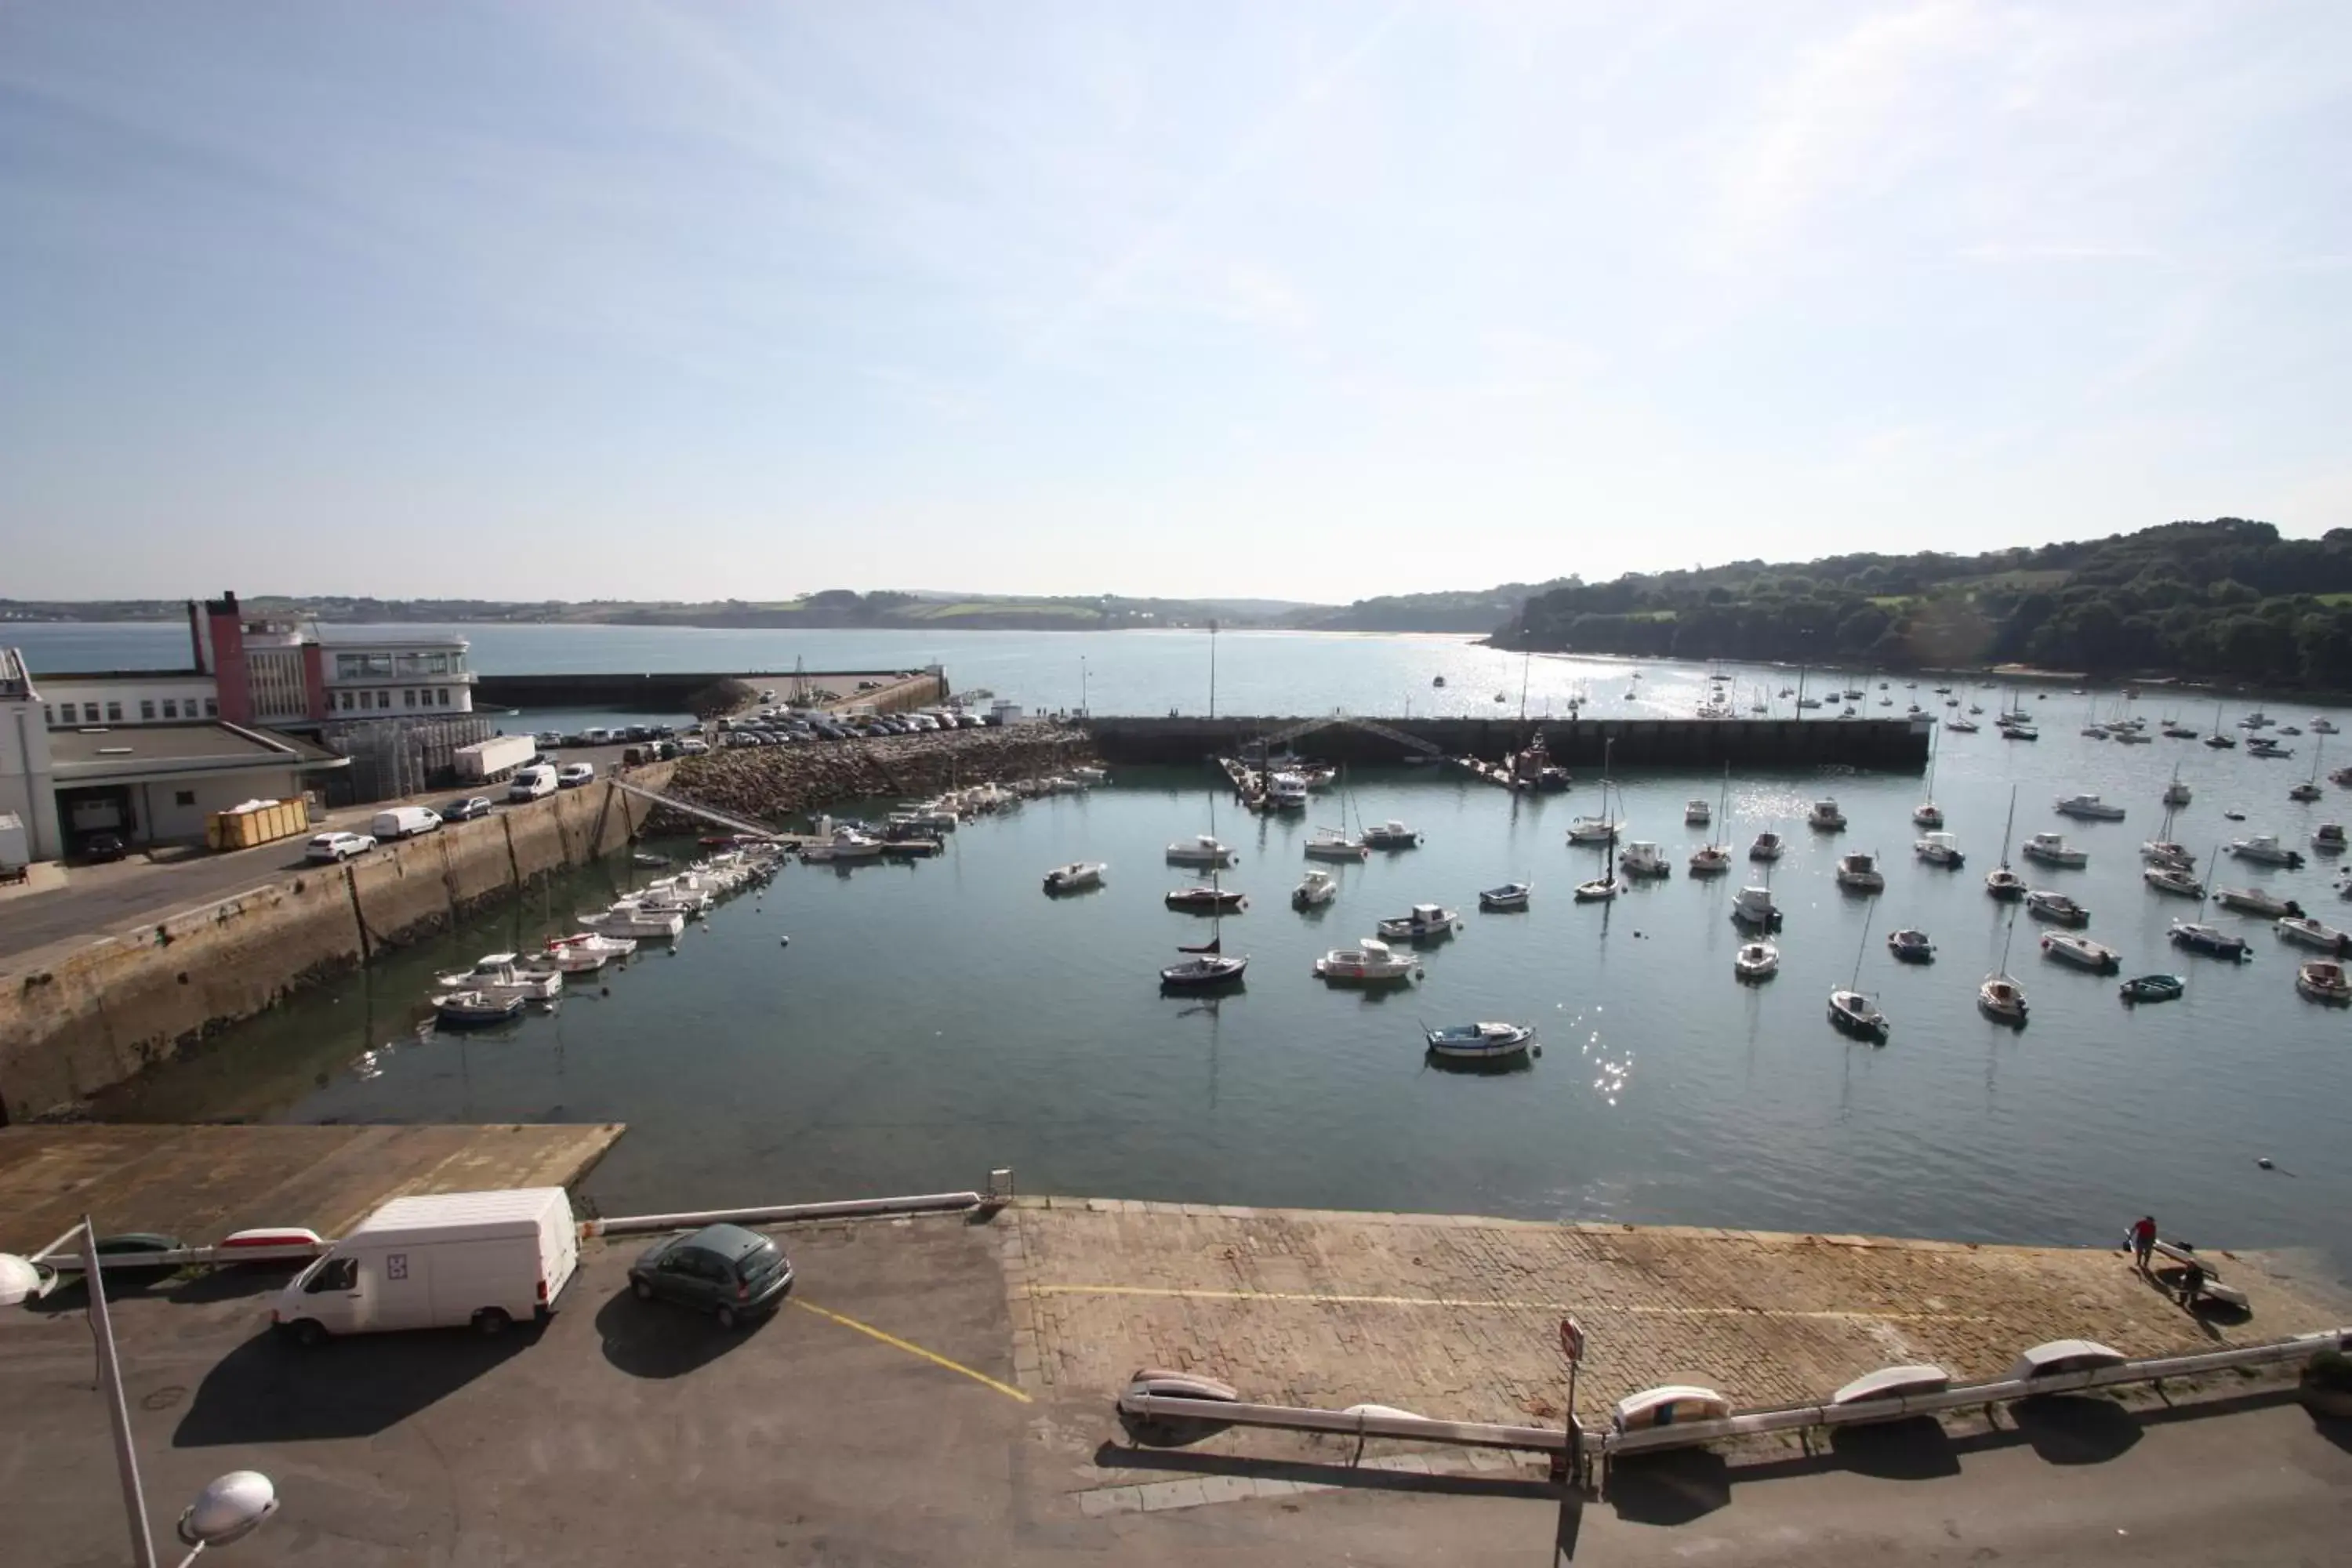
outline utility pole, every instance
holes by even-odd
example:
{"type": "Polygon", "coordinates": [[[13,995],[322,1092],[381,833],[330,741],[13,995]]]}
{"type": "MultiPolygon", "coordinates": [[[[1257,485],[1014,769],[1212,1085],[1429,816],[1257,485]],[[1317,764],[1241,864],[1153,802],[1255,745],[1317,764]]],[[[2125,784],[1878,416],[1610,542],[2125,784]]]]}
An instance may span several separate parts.
{"type": "Polygon", "coordinates": [[[1210,647],[1210,689],[1208,716],[1213,721],[1216,714],[1216,639],[1219,629],[1219,622],[1214,616],[1209,620],[1210,647]]]}

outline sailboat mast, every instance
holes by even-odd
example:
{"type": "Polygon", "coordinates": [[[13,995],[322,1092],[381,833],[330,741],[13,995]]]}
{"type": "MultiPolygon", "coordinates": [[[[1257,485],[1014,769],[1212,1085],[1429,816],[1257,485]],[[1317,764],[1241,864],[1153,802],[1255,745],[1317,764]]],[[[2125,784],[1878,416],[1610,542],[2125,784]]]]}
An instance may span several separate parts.
{"type": "Polygon", "coordinates": [[[1859,991],[1859,972],[1867,946],[1871,921],[1874,916],[1877,899],[1874,897],[1867,907],[1861,938],[1858,943],[1856,960],[1849,990],[1859,991]]]}

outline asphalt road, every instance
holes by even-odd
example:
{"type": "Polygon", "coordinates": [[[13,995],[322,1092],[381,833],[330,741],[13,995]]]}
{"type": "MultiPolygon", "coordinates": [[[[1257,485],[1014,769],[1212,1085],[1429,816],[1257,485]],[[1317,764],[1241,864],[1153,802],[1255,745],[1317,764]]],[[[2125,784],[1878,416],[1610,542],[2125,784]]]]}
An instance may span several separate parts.
{"type": "MultiPolygon", "coordinates": [[[[2352,1525],[2352,1426],[2324,1429],[2273,1388],[2226,1405],[2136,1415],[2105,1400],[2066,1401],[1991,1428],[1843,1434],[1817,1453],[1733,1461],[1701,1453],[1621,1467],[1605,1499],[1568,1505],[1532,1471],[1448,1478],[1120,1447],[1101,1400],[1025,1400],[1014,1389],[995,1238],[987,1226],[929,1219],[786,1233],[800,1275],[792,1303],[768,1322],[737,1333],[625,1291],[625,1246],[594,1252],[550,1326],[488,1342],[457,1331],[358,1338],[299,1352],[264,1330],[261,1282],[229,1276],[120,1295],[117,1316],[136,1441],[159,1528],[214,1474],[250,1466],[276,1479],[282,1514],[234,1551],[235,1563],[373,1564],[749,1563],[784,1564],[1479,1563],[1727,1562],[1823,1568],[1888,1562],[1980,1563],[2000,1558],[2168,1564],[2338,1562],[2352,1525]],[[1079,1506],[1087,1489],[1139,1479],[1276,1473],[1332,1488],[1097,1518],[1079,1506]]],[[[78,1294],[0,1315],[0,1485],[11,1500],[8,1560],[62,1566],[124,1562],[125,1530],[78,1294]]]]}

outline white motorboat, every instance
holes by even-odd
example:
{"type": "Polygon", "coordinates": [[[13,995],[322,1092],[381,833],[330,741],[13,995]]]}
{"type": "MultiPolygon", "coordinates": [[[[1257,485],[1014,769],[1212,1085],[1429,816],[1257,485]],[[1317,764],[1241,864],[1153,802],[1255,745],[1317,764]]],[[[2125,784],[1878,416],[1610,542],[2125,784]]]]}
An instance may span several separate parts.
{"type": "Polygon", "coordinates": [[[604,910],[577,916],[577,923],[598,935],[619,938],[677,938],[683,931],[687,918],[680,910],[650,908],[634,900],[621,900],[604,910]]]}
{"type": "Polygon", "coordinates": [[[635,895],[648,906],[672,908],[691,915],[705,913],[715,901],[713,888],[705,882],[683,875],[656,879],[650,881],[635,895]]]}
{"type": "Polygon", "coordinates": [[[2284,916],[2275,921],[2274,929],[2281,939],[2340,956],[2352,947],[2352,938],[2343,931],[2307,916],[2284,916]]]}
{"type": "Polygon", "coordinates": [[[883,840],[848,826],[834,826],[815,841],[803,846],[800,853],[803,861],[814,863],[854,862],[878,858],[883,852],[883,840]]]}
{"type": "Polygon", "coordinates": [[[600,971],[609,963],[634,953],[637,944],[634,940],[613,937],[591,931],[566,937],[550,939],[546,944],[547,958],[564,973],[592,973],[600,971]]]}
{"type": "Polygon", "coordinates": [[[1885,889],[1885,879],[1878,866],[1876,858],[1873,853],[1857,851],[1840,856],[1835,877],[1838,885],[1851,890],[1876,892],[1885,889]]]}
{"type": "Polygon", "coordinates": [[[1343,830],[1324,827],[1316,829],[1304,849],[1305,856],[1310,859],[1360,862],[1370,858],[1370,847],[1363,842],[1348,838],[1343,830]]]}
{"type": "Polygon", "coordinates": [[[1172,842],[1166,847],[1165,859],[1170,864],[1212,868],[1232,866],[1235,858],[1234,850],[1211,835],[1202,834],[1190,840],[1172,842]]]}
{"type": "Polygon", "coordinates": [[[1907,928],[1890,932],[1886,940],[1890,954],[1899,962],[1920,964],[1932,963],[1937,950],[1927,931],[1907,928]]]}
{"type": "Polygon", "coordinates": [[[1100,888],[1107,864],[1098,862],[1072,862],[1050,870],[1043,879],[1044,890],[1051,896],[1100,888]]]}
{"type": "Polygon", "coordinates": [[[2315,852],[2324,855],[2336,855],[2344,852],[2347,843],[2346,828],[2342,824],[2324,823],[2315,827],[2310,838],[2315,852]]]}
{"type": "Polygon", "coordinates": [[[2139,852],[2144,864],[2152,867],[2167,867],[2185,870],[2194,869],[2196,856],[2186,846],[2169,839],[2160,838],[2143,842],[2139,852]]]}
{"type": "Polygon", "coordinates": [[[2144,869],[2143,878],[2147,886],[2158,892],[2202,900],[2205,895],[2205,889],[2189,869],[2177,865],[2164,863],[2150,865],[2144,869]]]}
{"type": "Polygon", "coordinates": [[[1572,844],[1613,844],[1622,826],[1622,823],[1605,815],[1598,816],[1581,816],[1572,818],[1567,832],[1568,841],[1572,844]]]}
{"type": "Polygon", "coordinates": [[[1529,906],[1532,889],[1531,884],[1523,882],[1509,882],[1495,888],[1481,890],[1479,894],[1480,909],[1494,912],[1525,911],[1529,906]]]}
{"type": "Polygon", "coordinates": [[[2004,973],[1985,976],[1979,988],[1979,1008],[1990,1019],[2014,1026],[2021,1026],[2027,1020],[2028,1005],[2024,989],[2004,973]]]}
{"type": "Polygon", "coordinates": [[[1632,841],[1619,855],[1619,867],[1626,877],[1636,879],[1662,879],[1671,875],[1671,863],[1656,843],[1646,841],[1632,841]]]}
{"type": "Polygon", "coordinates": [[[1915,854],[1921,861],[1952,869],[1960,868],[1964,863],[1964,857],[1958,845],[1954,834],[1934,831],[1915,841],[1915,854]]]}
{"type": "Polygon", "coordinates": [[[1832,798],[1824,797],[1814,804],[1808,813],[1808,824],[1818,831],[1841,831],[1847,826],[1847,819],[1837,803],[1832,798]]]}
{"type": "Polygon", "coordinates": [[[2123,821],[2126,815],[2126,808],[2104,802],[2097,795],[2080,794],[2059,798],[2054,805],[2057,813],[2085,820],[2123,821]]]}
{"type": "Polygon", "coordinates": [[[2298,902],[2280,898],[2263,889],[2253,888],[2216,888],[2214,900],[2224,908],[2269,919],[2302,915],[2304,911],[2298,902]]]}
{"type": "Polygon", "coordinates": [[[1076,765],[1068,769],[1068,776],[1088,787],[1107,784],[1109,776],[1107,768],[1096,765],[1076,765]]]}
{"type": "Polygon", "coordinates": [[[1399,821],[1391,819],[1381,824],[1363,829],[1361,835],[1364,843],[1373,848],[1407,848],[1418,846],[1422,841],[1422,836],[1399,821]]]}
{"type": "Polygon", "coordinates": [[[431,1000],[437,1024],[449,1028],[478,1028],[497,1026],[515,1017],[525,1007],[525,1000],[520,994],[495,995],[470,990],[435,995],[431,1000]]]}
{"type": "Polygon", "coordinates": [[[2040,919],[2062,925],[2078,927],[2087,924],[2090,917],[2087,910],[2067,895],[2048,889],[2032,889],[2026,893],[2024,900],[2028,912],[2040,919]]]}
{"type": "Polygon", "coordinates": [[[2308,727],[2311,732],[2316,734],[2334,734],[2338,732],[2338,727],[2326,715],[2314,716],[2308,727]]]}
{"type": "Polygon", "coordinates": [[[1378,936],[1386,941],[1427,941],[1452,935],[1458,929],[1459,920],[1455,912],[1433,903],[1414,904],[1407,915],[1380,920],[1376,926],[1378,936]]]}
{"type": "Polygon", "coordinates": [[[2027,890],[2026,884],[2021,877],[2004,864],[1987,873],[1986,887],[1988,895],[1999,900],[2008,901],[2021,899],[2027,890]]]}
{"type": "Polygon", "coordinates": [[[1913,811],[1912,817],[1915,825],[1924,828],[1941,829],[1945,824],[1946,818],[1942,808],[1933,801],[1923,803],[1913,811]]]}
{"type": "Polygon", "coordinates": [[[1706,826],[1712,821],[1712,805],[1702,798],[1694,798],[1686,803],[1685,819],[1686,826],[1706,826]]]}
{"type": "Polygon", "coordinates": [[[1433,1057],[1461,1061],[1504,1062],[1525,1058],[1534,1039],[1534,1030],[1529,1026],[1504,1022],[1486,1021],[1424,1030],[1428,1051],[1433,1057]]]}
{"type": "Polygon", "coordinates": [[[1318,977],[1334,982],[1376,984],[1408,980],[1415,971],[1419,960],[1409,954],[1396,952],[1380,939],[1365,938],[1354,948],[1332,950],[1315,963],[1314,973],[1318,977]]]}
{"type": "Polygon", "coordinates": [[[2308,999],[2334,1005],[2352,1005],[2352,977],[2347,977],[2344,965],[2335,961],[2312,961],[2300,965],[2297,972],[2296,987],[2298,993],[2308,999]]]}
{"type": "Polygon", "coordinates": [[[2304,858],[2300,852],[2283,845],[2275,834],[2259,834],[2230,843],[2229,850],[2233,857],[2262,864],[2296,868],[2302,866],[2304,858]]]}
{"type": "Polygon", "coordinates": [[[516,997],[528,1001],[551,1002],[561,997],[564,980],[562,972],[551,966],[537,970],[522,967],[516,952],[499,952],[483,955],[469,973],[438,975],[435,983],[447,991],[479,993],[495,998],[516,997]]]}
{"type": "Polygon", "coordinates": [[[1691,876],[1711,876],[1727,872],[1734,861],[1727,846],[1709,844],[1700,847],[1688,857],[1687,868],[1691,876]]]}
{"type": "Polygon", "coordinates": [[[1730,917],[1740,924],[1768,930],[1778,930],[1782,922],[1782,913],[1774,902],[1769,889],[1759,885],[1741,888],[1735,896],[1730,917]]]}
{"type": "Polygon", "coordinates": [[[1748,858],[1752,861],[1770,862],[1780,858],[1786,842],[1778,833],[1768,830],[1758,834],[1750,846],[1748,858]]]}
{"type": "Polygon", "coordinates": [[[1308,804],[1309,791],[1305,774],[1286,771],[1273,773],[1268,781],[1266,795],[1269,804],[1276,810],[1304,810],[1308,804]]]}
{"type": "Polygon", "coordinates": [[[2063,836],[2054,833],[2041,832],[2032,835],[2020,849],[2026,858],[2053,867],[2077,868],[2087,866],[2087,852],[2068,847],[2063,836]]]}
{"type": "Polygon", "coordinates": [[[2119,973],[2120,960],[2115,950],[2075,931],[2048,932],[2041,939],[2041,947],[2045,955],[2054,960],[2097,973],[2119,973]]]}
{"type": "Polygon", "coordinates": [[[1220,914],[1246,909],[1247,896],[1240,890],[1225,889],[1213,880],[1209,885],[1194,884],[1171,890],[1163,896],[1163,903],[1171,910],[1196,914],[1220,914]]]}
{"type": "Polygon", "coordinates": [[[1734,963],[1735,976],[1743,982],[1754,982],[1767,979],[1777,973],[1780,964],[1780,953],[1776,945],[1769,942],[1756,941],[1741,944],[1735,952],[1734,963]]]}
{"type": "Polygon", "coordinates": [[[1833,1025],[1847,1033],[1861,1037],[1884,1041],[1890,1030],[1889,1021],[1868,995],[1850,988],[1837,988],[1829,994],[1828,1015],[1833,1025]]]}
{"type": "Polygon", "coordinates": [[[2242,938],[2207,923],[2175,921],[2168,927],[2168,935],[2172,943],[2187,950],[2233,960],[2249,957],[2248,945],[2242,938]]]}
{"type": "Polygon", "coordinates": [[[1322,907],[1331,902],[1338,890],[1338,883],[1330,874],[1322,870],[1310,868],[1294,889],[1291,897],[1294,909],[1303,910],[1322,907]]]}

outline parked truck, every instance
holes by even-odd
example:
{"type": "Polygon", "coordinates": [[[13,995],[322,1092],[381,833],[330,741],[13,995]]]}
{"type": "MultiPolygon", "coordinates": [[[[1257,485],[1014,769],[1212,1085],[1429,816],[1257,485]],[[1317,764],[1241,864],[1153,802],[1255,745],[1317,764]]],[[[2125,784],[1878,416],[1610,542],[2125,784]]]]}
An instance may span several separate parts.
{"type": "Polygon", "coordinates": [[[457,749],[453,754],[459,780],[467,783],[488,783],[505,779],[537,753],[537,742],[529,735],[501,735],[457,749]]]}
{"type": "Polygon", "coordinates": [[[281,1333],[307,1344],[335,1334],[468,1325],[488,1335],[549,1312],[578,1267],[577,1230],[564,1189],[549,1187],[404,1196],[384,1204],[282,1289],[270,1316],[281,1333]]]}

